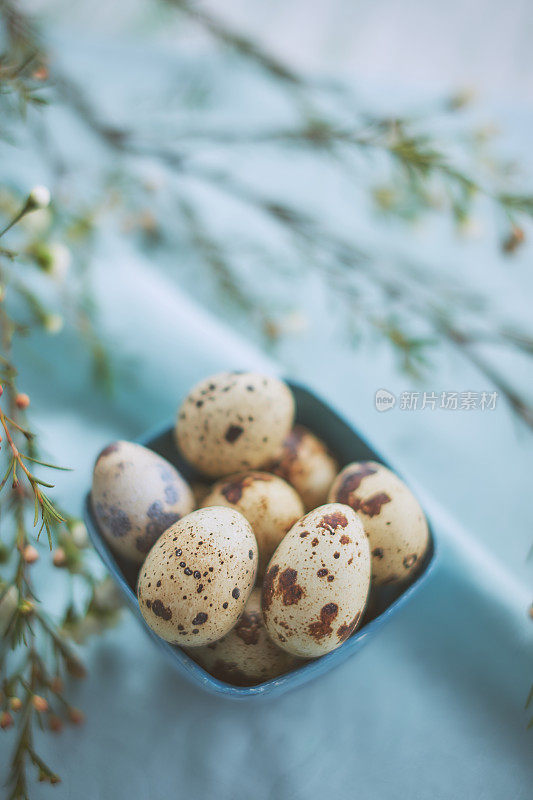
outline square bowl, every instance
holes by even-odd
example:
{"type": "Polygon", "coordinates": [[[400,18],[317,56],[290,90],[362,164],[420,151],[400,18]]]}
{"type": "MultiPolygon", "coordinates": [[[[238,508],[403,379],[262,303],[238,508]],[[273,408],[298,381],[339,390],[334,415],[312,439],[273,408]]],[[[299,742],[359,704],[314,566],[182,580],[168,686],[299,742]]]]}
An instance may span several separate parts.
{"type": "MultiPolygon", "coordinates": [[[[178,672],[207,691],[237,699],[255,698],[277,695],[304,684],[340,664],[355,653],[389,620],[411,599],[431,574],[436,560],[435,539],[428,519],[430,537],[428,549],[417,571],[410,581],[399,588],[385,588],[375,597],[358,630],[346,641],[335,650],[317,659],[310,661],[286,674],[254,686],[236,686],[214,678],[195,662],[178,646],[169,644],[154,634],[146,624],[139,610],[136,594],[136,581],[139,568],[133,567],[113,553],[100,533],[91,505],[89,492],[86,497],[84,516],[89,535],[96,550],[123,593],[128,604],[139,619],[145,631],[178,672]]],[[[373,460],[389,466],[385,460],[345,421],[328,405],[315,394],[304,387],[287,380],[296,400],[296,422],[306,426],[325,442],[337,458],[342,467],[353,461],[373,460]]],[[[198,477],[178,452],[173,435],[174,420],[165,425],[140,437],[137,441],[161,455],[174,465],[188,480],[198,477]]]]}

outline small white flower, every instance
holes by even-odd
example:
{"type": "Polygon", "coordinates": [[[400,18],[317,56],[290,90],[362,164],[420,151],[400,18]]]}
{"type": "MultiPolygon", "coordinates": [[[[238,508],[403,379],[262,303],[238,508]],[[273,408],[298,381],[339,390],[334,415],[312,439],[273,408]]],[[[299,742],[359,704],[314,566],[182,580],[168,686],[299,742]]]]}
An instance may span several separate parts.
{"type": "Polygon", "coordinates": [[[50,261],[49,274],[60,281],[64,279],[69,269],[72,259],[70,250],[67,246],[60,242],[53,242],[49,245],[50,261]]]}
{"type": "Polygon", "coordinates": [[[71,535],[74,542],[77,547],[82,548],[88,545],[88,536],[86,527],[83,522],[77,521],[72,525],[71,530],[71,535]]]}
{"type": "Polygon", "coordinates": [[[62,330],[64,322],[63,317],[58,314],[50,314],[45,317],[43,324],[45,329],[48,333],[53,335],[58,333],[62,330]]]}
{"type": "Polygon", "coordinates": [[[27,202],[30,207],[35,208],[45,208],[50,204],[51,197],[49,189],[45,186],[41,185],[36,185],[29,194],[27,202]]]}

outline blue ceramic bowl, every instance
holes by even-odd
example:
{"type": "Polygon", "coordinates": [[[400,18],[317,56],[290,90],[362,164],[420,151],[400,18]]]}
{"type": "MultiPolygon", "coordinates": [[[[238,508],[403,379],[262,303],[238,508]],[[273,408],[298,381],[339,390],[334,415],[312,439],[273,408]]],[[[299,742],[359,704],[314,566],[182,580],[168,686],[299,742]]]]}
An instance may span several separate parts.
{"type": "MultiPolygon", "coordinates": [[[[148,627],[139,611],[135,588],[138,571],[115,555],[102,537],[92,511],[89,493],[86,500],[84,517],[90,537],[99,555],[124,594],[127,602],[140,621],[149,636],[178,672],[207,691],[236,699],[257,698],[263,696],[274,696],[301,685],[337,666],[357,652],[375,633],[409,601],[428,578],[435,563],[435,541],[430,529],[430,545],[417,573],[409,583],[400,589],[386,589],[373,596],[361,626],[350,638],[334,651],[281,676],[252,687],[235,686],[214,678],[177,646],[173,646],[156,636],[148,627]]],[[[302,387],[288,381],[296,400],[296,420],[309,428],[325,442],[343,466],[352,461],[374,460],[388,465],[369,445],[366,441],[333,410],[314,394],[302,387]]],[[[138,441],[161,455],[175,465],[186,478],[194,478],[194,473],[178,452],[173,438],[174,421],[141,437],[138,441]]]]}

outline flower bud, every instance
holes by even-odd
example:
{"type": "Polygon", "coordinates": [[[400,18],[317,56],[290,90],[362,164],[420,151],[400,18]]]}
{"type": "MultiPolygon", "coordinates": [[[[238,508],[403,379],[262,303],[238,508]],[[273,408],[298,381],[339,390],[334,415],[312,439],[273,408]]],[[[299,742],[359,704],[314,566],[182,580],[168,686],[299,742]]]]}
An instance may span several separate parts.
{"type": "Polygon", "coordinates": [[[40,712],[44,712],[48,711],[49,707],[48,703],[46,699],[39,695],[33,695],[32,700],[33,705],[36,711],[40,712]]]}
{"type": "Polygon", "coordinates": [[[13,718],[8,711],[4,711],[0,716],[0,728],[4,730],[8,729],[8,728],[12,727],[13,723],[13,718]]]}
{"type": "Polygon", "coordinates": [[[44,81],[48,80],[49,76],[49,71],[47,65],[42,65],[37,67],[32,74],[32,79],[39,81],[44,81]]]}
{"type": "Polygon", "coordinates": [[[28,395],[24,393],[18,393],[15,398],[15,403],[17,407],[22,410],[26,409],[30,404],[30,399],[28,395]]]}
{"type": "Polygon", "coordinates": [[[58,333],[62,330],[64,323],[63,317],[58,314],[46,314],[43,320],[43,327],[49,334],[53,335],[58,333]]]}
{"type": "Polygon", "coordinates": [[[59,547],[54,550],[53,557],[53,562],[54,566],[59,567],[64,567],[67,562],[66,553],[62,547],[59,547]]]}
{"type": "Polygon", "coordinates": [[[53,242],[49,245],[50,259],[50,264],[49,271],[52,276],[59,280],[63,280],[69,270],[72,258],[69,248],[61,242],[53,242]]]}
{"type": "Polygon", "coordinates": [[[505,253],[510,254],[512,253],[522,245],[525,239],[525,234],[523,229],[515,225],[513,225],[512,229],[502,244],[502,248],[505,253]]]}
{"type": "Polygon", "coordinates": [[[76,708],[70,707],[68,710],[68,714],[70,721],[74,724],[78,725],[84,723],[84,715],[82,711],[76,708]]]}
{"type": "Polygon", "coordinates": [[[79,548],[83,548],[87,546],[88,542],[88,536],[86,527],[81,520],[77,520],[71,527],[70,531],[74,544],[79,548]]]}
{"type": "Polygon", "coordinates": [[[45,208],[49,205],[51,197],[49,189],[42,185],[36,185],[31,191],[28,196],[26,205],[30,209],[45,208]]]}
{"type": "Polygon", "coordinates": [[[18,697],[14,696],[10,698],[10,705],[11,709],[15,712],[17,712],[21,709],[22,705],[22,701],[18,697]]]}
{"type": "Polygon", "coordinates": [[[57,279],[62,280],[68,271],[71,261],[71,251],[61,242],[46,242],[38,241],[33,243],[27,248],[26,253],[32,260],[39,269],[57,279]]]}
{"type": "Polygon", "coordinates": [[[24,548],[22,553],[24,561],[28,564],[32,564],[36,562],[39,558],[39,553],[33,545],[28,544],[24,548]]]}
{"type": "Polygon", "coordinates": [[[33,611],[33,606],[32,602],[28,600],[25,600],[20,604],[19,609],[20,613],[24,615],[28,615],[32,613],[33,611]]]}

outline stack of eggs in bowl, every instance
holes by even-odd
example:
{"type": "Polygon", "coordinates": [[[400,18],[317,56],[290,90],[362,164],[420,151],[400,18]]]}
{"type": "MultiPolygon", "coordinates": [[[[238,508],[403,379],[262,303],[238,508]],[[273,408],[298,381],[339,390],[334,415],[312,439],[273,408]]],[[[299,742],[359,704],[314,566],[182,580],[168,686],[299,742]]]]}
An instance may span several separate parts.
{"type": "Polygon", "coordinates": [[[427,522],[415,497],[398,477],[378,462],[352,462],[340,470],[334,456],[310,430],[294,424],[295,402],[290,388],[277,378],[253,373],[231,373],[211,376],[193,388],[178,411],[175,433],[177,448],[199,478],[191,486],[166,459],[141,445],[118,440],[101,451],[94,469],[91,503],[100,531],[115,553],[138,569],[137,593],[140,610],[148,626],[161,638],[180,647],[213,676],[234,685],[254,685],[274,678],[339,647],[358,628],[372,593],[386,586],[402,587],[414,577],[430,542],[427,522]]]}

